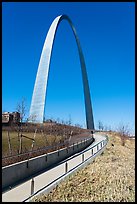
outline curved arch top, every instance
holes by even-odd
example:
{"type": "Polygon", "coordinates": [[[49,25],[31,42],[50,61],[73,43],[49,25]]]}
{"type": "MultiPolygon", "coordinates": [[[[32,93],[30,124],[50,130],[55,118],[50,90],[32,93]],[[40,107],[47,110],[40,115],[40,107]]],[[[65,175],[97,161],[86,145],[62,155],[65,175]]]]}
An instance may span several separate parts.
{"type": "Polygon", "coordinates": [[[67,15],[61,15],[57,17],[56,17],[52,23],[50,27],[46,37],[41,55],[37,73],[32,99],[30,108],[29,121],[30,122],[43,123],[44,113],[45,99],[47,86],[48,76],[50,64],[51,55],[55,37],[57,30],[57,29],[59,25],[62,20],[67,20],[72,29],[73,32],[75,37],[78,49],[81,67],[83,85],[84,91],[85,109],[86,113],[86,117],[87,129],[94,129],[94,124],[92,108],[90,96],[90,94],[88,82],[85,62],[83,54],[75,27],[70,19],[67,15]]]}

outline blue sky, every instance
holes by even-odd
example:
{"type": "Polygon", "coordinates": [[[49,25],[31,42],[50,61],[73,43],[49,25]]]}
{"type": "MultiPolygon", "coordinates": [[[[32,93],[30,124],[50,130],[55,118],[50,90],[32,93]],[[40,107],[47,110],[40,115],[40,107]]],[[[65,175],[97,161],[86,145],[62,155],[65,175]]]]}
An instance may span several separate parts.
{"type": "MultiPolygon", "coordinates": [[[[115,128],[121,123],[128,124],[131,130],[134,131],[135,117],[135,3],[133,2],[79,2],[28,2],[17,2],[11,3],[2,3],[2,111],[15,111],[18,102],[24,97],[26,98],[26,106],[29,111],[38,65],[44,41],[49,28],[52,22],[58,15],[65,14],[69,16],[75,26],[81,45],[85,59],[90,89],[94,117],[95,127],[97,128],[99,119],[105,125],[115,128]]],[[[81,71],[77,47],[72,31],[67,21],[62,21],[58,29],[54,45],[51,62],[45,110],[46,118],[50,118],[67,120],[71,118],[73,124],[80,124],[85,126],[85,115],[84,100],[81,71]]]]}

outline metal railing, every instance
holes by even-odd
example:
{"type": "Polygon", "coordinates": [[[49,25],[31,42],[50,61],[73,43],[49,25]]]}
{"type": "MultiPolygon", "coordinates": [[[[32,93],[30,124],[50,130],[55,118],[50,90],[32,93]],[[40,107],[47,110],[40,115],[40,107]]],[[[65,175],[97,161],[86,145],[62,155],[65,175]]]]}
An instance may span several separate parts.
{"type": "Polygon", "coordinates": [[[107,138],[99,142],[91,147],[89,147],[79,153],[76,154],[68,158],[63,161],[59,162],[58,166],[59,165],[60,165],[64,163],[64,173],[59,176],[59,177],[55,179],[47,185],[42,188],[34,193],[34,178],[31,179],[31,190],[30,197],[24,200],[25,201],[26,201],[37,194],[44,189],[48,188],[48,186],[49,186],[56,182],[63,177],[68,174],[75,170],[79,167],[84,163],[94,157],[98,155],[101,150],[107,145],[108,141],[108,136],[106,135],[104,136],[107,138]],[[81,160],[78,164],[73,167],[69,169],[69,161],[79,156],[81,155],[81,160]],[[85,153],[86,153],[88,152],[90,153],[88,157],[86,159],[85,153]]]}
{"type": "MultiPolygon", "coordinates": [[[[88,147],[82,151],[77,153],[66,159],[60,162],[56,165],[53,167],[57,168],[56,171],[57,169],[58,174],[53,177],[52,179],[48,180],[47,184],[45,183],[45,179],[47,177],[48,173],[50,174],[56,170],[53,168],[49,168],[49,172],[47,171],[42,175],[45,177],[43,180],[45,184],[41,183],[41,185],[37,188],[36,184],[37,179],[39,179],[38,175],[31,177],[27,182],[27,189],[28,187],[27,196],[25,192],[24,195],[22,195],[21,201],[25,202],[32,199],[35,196],[44,191],[48,192],[47,189],[54,187],[62,180],[80,168],[86,165],[91,162],[92,158],[94,159],[96,156],[102,152],[107,144],[108,140],[108,138],[105,134],[105,139],[102,140],[96,144],[93,145],[93,144],[88,147]],[[59,167],[59,171],[58,171],[58,167],[59,167]]],[[[21,190],[21,188],[18,189],[18,187],[16,188],[16,192],[18,195],[18,190],[21,190]]],[[[66,151],[69,151],[69,148],[66,147],[66,151]]],[[[58,154],[60,154],[60,150],[58,150],[58,154]]],[[[75,146],[77,147],[77,143],[76,142],[75,146]]],[[[22,186],[23,183],[19,185],[20,186],[22,186]]],[[[87,141],[85,140],[84,142],[86,143],[87,141]]],[[[23,186],[22,189],[23,193],[24,192],[23,190],[23,186]]],[[[10,193],[12,190],[11,188],[10,193]]]]}
{"type": "MultiPolygon", "coordinates": [[[[67,140],[68,141],[65,141],[59,144],[53,145],[48,146],[44,147],[29,151],[18,154],[13,154],[9,156],[3,156],[2,159],[2,165],[3,167],[8,165],[12,164],[28,159],[41,155],[47,153],[58,150],[62,148],[69,147],[71,145],[71,141],[67,140]]],[[[83,140],[85,143],[86,139],[82,139],[81,141],[79,140],[77,141],[77,145],[80,141],[82,144],[83,140]]],[[[74,143],[73,144],[74,146],[74,143]]]]}
{"type": "Polygon", "coordinates": [[[94,138],[92,137],[90,137],[87,139],[82,140],[77,143],[73,143],[72,145],[64,147],[60,149],[58,148],[56,151],[44,154],[37,157],[31,159],[27,159],[20,163],[21,162],[14,163],[14,164],[9,166],[9,165],[2,168],[2,175],[3,173],[2,180],[2,189],[3,193],[14,188],[18,185],[21,185],[27,181],[30,181],[30,179],[39,175],[43,172],[47,171],[55,167],[59,162],[64,160],[64,159],[77,153],[81,151],[85,148],[89,146],[94,140],[94,138]],[[37,165],[37,164],[41,164],[42,165],[37,165]],[[15,171],[13,170],[16,169],[15,171]],[[29,168],[29,172],[28,170],[29,168]]]}

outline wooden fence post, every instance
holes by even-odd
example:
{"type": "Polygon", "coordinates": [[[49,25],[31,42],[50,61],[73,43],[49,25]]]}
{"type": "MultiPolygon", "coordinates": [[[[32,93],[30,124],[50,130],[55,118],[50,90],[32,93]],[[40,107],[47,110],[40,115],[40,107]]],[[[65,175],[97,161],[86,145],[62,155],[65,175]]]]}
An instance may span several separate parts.
{"type": "Polygon", "coordinates": [[[45,138],[43,131],[42,129],[41,132],[44,139],[45,147],[47,144],[47,138],[45,138]]]}
{"type": "Polygon", "coordinates": [[[21,132],[20,139],[20,145],[19,154],[23,153],[22,152],[22,134],[21,132]]]}
{"type": "Polygon", "coordinates": [[[9,130],[7,133],[8,139],[9,151],[10,155],[12,155],[12,151],[11,144],[9,130]]]}
{"type": "Polygon", "coordinates": [[[31,147],[31,152],[33,150],[35,139],[37,130],[36,128],[34,135],[31,147]]]}

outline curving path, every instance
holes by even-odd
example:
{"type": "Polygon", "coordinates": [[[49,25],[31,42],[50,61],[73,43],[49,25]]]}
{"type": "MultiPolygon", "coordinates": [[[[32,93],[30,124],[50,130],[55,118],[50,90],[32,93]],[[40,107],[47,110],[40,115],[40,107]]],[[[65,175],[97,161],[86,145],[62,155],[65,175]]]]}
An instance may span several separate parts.
{"type": "Polygon", "coordinates": [[[93,146],[94,157],[93,155],[94,158],[98,155],[97,152],[101,151],[102,145],[99,144],[97,149],[97,143],[98,143],[105,140],[106,138],[105,136],[98,133],[95,133],[94,135],[95,141],[87,148],[80,153],[78,153],[63,161],[58,165],[51,169],[35,177],[33,181],[35,182],[32,182],[32,179],[14,188],[13,189],[2,194],[2,202],[20,202],[24,201],[28,198],[29,198],[32,193],[36,193],[38,191],[51,183],[53,183],[50,188],[51,190],[55,186],[53,182],[55,180],[59,177],[60,177],[66,173],[66,168],[67,168],[67,172],[73,170],[73,169],[75,170],[73,171],[78,170],[73,167],[78,166],[80,166],[83,160],[82,153],[84,153],[84,161],[90,157],[91,157],[91,149],[93,146]],[[66,160],[67,162],[67,167],[66,165],[66,160]],[[33,185],[34,183],[34,187],[33,189],[33,185]]]}

